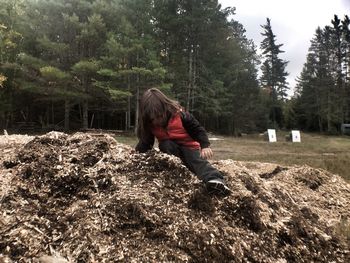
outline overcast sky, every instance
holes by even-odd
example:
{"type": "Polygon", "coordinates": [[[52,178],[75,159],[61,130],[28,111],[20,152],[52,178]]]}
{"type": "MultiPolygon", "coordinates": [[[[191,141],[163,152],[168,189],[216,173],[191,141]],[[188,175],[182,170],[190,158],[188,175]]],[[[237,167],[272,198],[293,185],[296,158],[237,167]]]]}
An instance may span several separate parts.
{"type": "Polygon", "coordinates": [[[287,80],[292,89],[295,85],[295,78],[299,75],[306,60],[306,56],[310,45],[310,41],[314,36],[315,31],[318,26],[322,28],[327,25],[331,25],[331,21],[336,13],[342,21],[345,15],[350,16],[350,0],[219,0],[223,8],[229,6],[236,7],[236,14],[233,18],[241,23],[247,31],[246,35],[248,39],[253,39],[259,49],[263,37],[261,36],[262,30],[261,25],[266,24],[266,19],[268,16],[271,20],[272,31],[276,36],[276,44],[283,44],[281,50],[286,51],[280,57],[285,60],[289,61],[286,69],[290,74],[287,80]]]}

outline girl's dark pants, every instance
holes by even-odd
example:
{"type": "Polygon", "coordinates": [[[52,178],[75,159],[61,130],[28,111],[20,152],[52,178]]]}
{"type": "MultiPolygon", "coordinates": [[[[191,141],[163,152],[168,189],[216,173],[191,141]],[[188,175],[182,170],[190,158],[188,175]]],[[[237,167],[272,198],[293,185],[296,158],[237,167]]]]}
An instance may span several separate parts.
{"type": "Polygon", "coordinates": [[[204,159],[200,156],[200,150],[195,150],[182,146],[171,140],[164,140],[159,143],[159,149],[163,152],[169,154],[174,155],[180,158],[188,169],[194,173],[197,177],[206,183],[210,180],[215,179],[219,179],[217,180],[223,181],[223,177],[221,173],[211,165],[208,161],[204,159]]]}

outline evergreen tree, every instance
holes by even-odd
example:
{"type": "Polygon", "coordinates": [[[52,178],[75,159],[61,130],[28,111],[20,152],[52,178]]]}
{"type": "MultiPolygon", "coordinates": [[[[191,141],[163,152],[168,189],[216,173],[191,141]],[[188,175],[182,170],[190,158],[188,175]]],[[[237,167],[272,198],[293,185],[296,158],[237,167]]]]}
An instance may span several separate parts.
{"type": "MultiPolygon", "coordinates": [[[[117,29],[111,34],[106,46],[107,54],[115,54],[116,60],[105,66],[117,74],[114,83],[120,87],[123,91],[128,93],[126,127],[129,130],[132,126],[132,116],[134,116],[134,127],[137,127],[138,117],[138,105],[140,94],[147,88],[154,86],[164,86],[163,82],[166,71],[160,61],[160,57],[155,40],[153,36],[152,14],[152,1],[137,0],[121,1],[120,18],[117,29]]],[[[105,58],[114,56],[109,55],[104,57],[104,61],[107,62],[105,58]]]]}
{"type": "Polygon", "coordinates": [[[20,68],[18,57],[22,50],[22,44],[24,37],[19,30],[21,27],[21,16],[25,7],[24,0],[18,0],[10,1],[6,0],[0,0],[0,76],[0,126],[7,129],[14,118],[13,113],[22,109],[17,108],[20,104],[16,103],[18,84],[18,80],[20,68]]]}
{"type": "MultiPolygon", "coordinates": [[[[255,122],[253,115],[257,111],[256,102],[258,91],[258,85],[256,81],[256,51],[252,42],[246,39],[243,27],[236,20],[228,21],[228,17],[234,14],[234,8],[227,8],[223,10],[217,1],[194,1],[190,2],[172,1],[160,1],[154,1],[155,5],[154,16],[155,30],[163,62],[168,72],[167,80],[173,83],[173,90],[177,99],[190,111],[194,113],[207,128],[237,134],[246,124],[255,122]]],[[[251,123],[250,127],[255,126],[251,123]]]]}
{"type": "Polygon", "coordinates": [[[331,71],[334,72],[334,79],[335,85],[334,89],[335,97],[333,102],[334,104],[334,109],[336,117],[338,123],[340,123],[336,125],[340,128],[340,124],[344,123],[346,112],[346,98],[345,81],[342,66],[344,62],[344,57],[342,49],[342,29],[341,22],[337,15],[334,15],[334,19],[330,21],[332,22],[331,35],[332,65],[331,71]]]}
{"type": "Polygon", "coordinates": [[[325,131],[329,133],[335,133],[340,131],[340,124],[344,122],[348,115],[348,93],[346,89],[347,83],[347,61],[346,26],[346,19],[341,23],[336,15],[331,22],[333,27],[327,26],[323,29],[318,28],[312,41],[309,50],[307,63],[305,64],[298,83],[298,101],[296,110],[299,114],[298,118],[300,123],[308,129],[312,130],[325,131]]]}
{"type": "Polygon", "coordinates": [[[234,8],[221,9],[217,1],[207,0],[186,1],[140,0],[42,0],[34,1],[14,0],[0,0],[4,4],[0,6],[0,52],[1,58],[0,91],[2,122],[33,121],[41,123],[43,128],[59,128],[64,123],[65,128],[111,127],[130,128],[137,122],[138,95],[149,86],[160,86],[168,95],[172,95],[178,100],[210,129],[233,134],[262,127],[258,122],[264,113],[257,81],[257,63],[256,48],[252,42],[246,38],[244,27],[236,20],[227,21],[234,13],[234,8]]]}
{"type": "Polygon", "coordinates": [[[342,23],[342,49],[344,57],[344,61],[343,70],[345,74],[345,80],[347,83],[350,79],[350,20],[348,16],[346,15],[343,20],[342,23]]]}
{"type": "Polygon", "coordinates": [[[269,90],[270,94],[270,111],[271,117],[270,117],[274,127],[277,125],[281,127],[283,124],[282,105],[286,98],[287,94],[287,84],[286,78],[288,74],[285,70],[286,66],[288,62],[281,59],[279,55],[284,52],[280,49],[284,44],[276,44],[276,35],[272,32],[271,20],[267,17],[266,24],[261,26],[265,30],[261,33],[264,38],[261,44],[261,48],[264,59],[261,69],[262,71],[262,75],[260,80],[262,85],[265,89],[269,90]]]}
{"type": "Polygon", "coordinates": [[[343,80],[344,90],[344,96],[345,100],[344,105],[344,122],[349,124],[350,120],[350,20],[348,16],[345,16],[341,23],[342,34],[341,39],[341,43],[342,65],[343,80]]]}
{"type": "Polygon", "coordinates": [[[318,92],[320,88],[317,83],[317,77],[316,79],[317,69],[316,65],[317,61],[317,56],[313,53],[309,53],[307,58],[307,62],[305,63],[301,73],[297,81],[296,92],[296,102],[294,106],[294,110],[296,113],[298,128],[301,128],[309,130],[318,130],[322,131],[324,122],[323,115],[321,112],[322,107],[321,102],[320,93],[318,92]]]}
{"type": "Polygon", "coordinates": [[[39,69],[41,74],[45,81],[52,91],[51,92],[51,97],[61,100],[64,99],[64,130],[67,131],[69,130],[70,112],[70,98],[74,96],[78,96],[78,94],[73,93],[67,89],[69,84],[70,76],[66,73],[57,68],[50,66],[46,66],[39,69]]]}
{"type": "Polygon", "coordinates": [[[241,24],[231,19],[230,29],[231,33],[227,41],[226,39],[227,47],[223,47],[229,51],[221,51],[224,57],[233,61],[234,62],[226,61],[222,58],[219,59],[226,64],[221,65],[220,69],[225,73],[224,78],[224,93],[221,94],[220,104],[223,111],[222,119],[228,121],[226,125],[230,134],[238,134],[241,132],[247,132],[258,129],[260,125],[257,120],[262,119],[260,114],[264,114],[264,110],[259,106],[263,106],[259,102],[260,97],[259,92],[259,88],[257,80],[257,70],[258,58],[256,54],[256,48],[254,44],[245,37],[245,30],[241,24]]]}

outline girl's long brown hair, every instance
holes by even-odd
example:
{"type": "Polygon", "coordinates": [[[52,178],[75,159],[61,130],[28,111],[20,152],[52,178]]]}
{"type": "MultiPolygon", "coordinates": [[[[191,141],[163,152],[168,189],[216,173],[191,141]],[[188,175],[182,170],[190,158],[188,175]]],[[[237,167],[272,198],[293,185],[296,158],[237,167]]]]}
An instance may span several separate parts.
{"type": "Polygon", "coordinates": [[[142,139],[150,133],[150,129],[152,120],[160,116],[165,116],[169,117],[179,111],[181,107],[178,102],[169,98],[157,88],[150,88],[144,92],[141,98],[139,108],[139,118],[137,132],[138,138],[142,139]]]}

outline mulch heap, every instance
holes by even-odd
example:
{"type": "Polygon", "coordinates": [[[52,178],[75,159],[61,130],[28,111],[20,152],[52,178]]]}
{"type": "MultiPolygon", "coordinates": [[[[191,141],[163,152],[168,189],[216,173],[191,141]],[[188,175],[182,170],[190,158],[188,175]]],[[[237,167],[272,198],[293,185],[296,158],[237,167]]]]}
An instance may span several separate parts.
{"type": "Polygon", "coordinates": [[[73,135],[53,132],[37,137],[23,145],[14,144],[14,151],[1,159],[0,176],[0,262],[274,262],[350,262],[350,228],[349,224],[350,204],[350,185],[339,176],[306,166],[284,167],[274,164],[246,162],[237,162],[230,160],[214,162],[215,166],[224,173],[227,182],[233,192],[229,197],[210,196],[198,179],[185,168],[177,158],[154,151],[144,154],[137,154],[128,146],[119,143],[111,136],[104,134],[89,134],[77,133],[73,135]]]}

